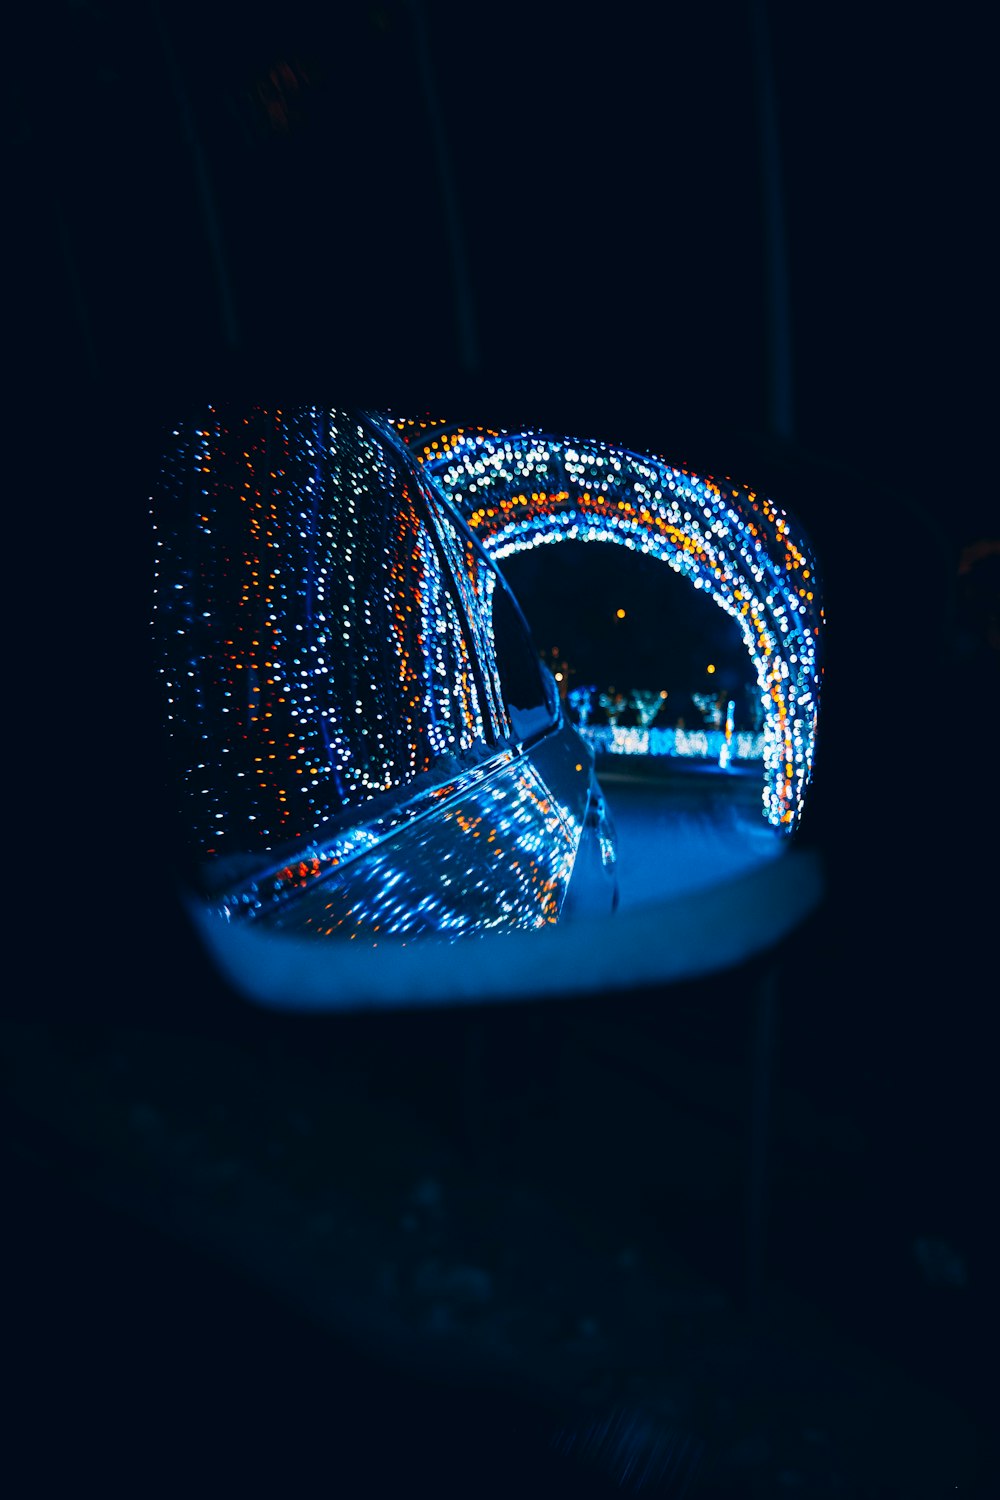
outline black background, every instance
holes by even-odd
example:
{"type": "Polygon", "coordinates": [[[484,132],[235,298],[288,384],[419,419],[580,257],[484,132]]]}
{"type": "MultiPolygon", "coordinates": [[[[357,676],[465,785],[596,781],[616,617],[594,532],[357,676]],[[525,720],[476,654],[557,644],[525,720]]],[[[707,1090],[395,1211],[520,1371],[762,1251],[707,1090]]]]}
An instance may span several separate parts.
{"type": "MultiPolygon", "coordinates": [[[[993,283],[990,267],[987,32],[973,11],[794,5],[582,9],[517,2],[476,12],[450,4],[123,5],[50,5],[8,35],[8,309],[16,419],[7,451],[14,501],[11,583],[31,667],[12,649],[15,834],[27,860],[28,955],[15,1002],[27,1017],[203,1016],[206,1005],[230,1016],[184,930],[158,852],[168,835],[146,635],[149,572],[148,497],[165,422],[221,389],[258,398],[368,404],[605,437],[764,488],[803,522],[822,561],[830,621],[819,767],[803,833],[826,857],[831,889],[815,942],[816,980],[789,1021],[788,1056],[877,1127],[879,1172],[889,1169],[909,1222],[932,1218],[983,1267],[989,1265],[988,1144],[992,1132],[988,944],[995,902],[996,647],[988,644],[989,578],[959,572],[963,548],[997,531],[990,416],[993,283]],[[790,431],[769,396],[774,340],[755,28],[763,14],[769,35],[790,313],[790,431]]],[[[61,1200],[18,1180],[31,1246],[61,1200]]],[[[978,1345],[948,1346],[974,1406],[978,1345]]],[[[77,1315],[49,1301],[55,1343],[77,1315]]]]}
{"type": "Polygon", "coordinates": [[[962,539],[984,525],[987,400],[982,364],[991,342],[984,39],[966,12],[891,18],[848,3],[817,17],[785,4],[613,11],[510,3],[494,14],[442,3],[317,6],[54,5],[31,31],[14,30],[8,96],[11,108],[12,306],[46,388],[101,386],[165,410],[222,380],[400,404],[492,406],[681,450],[767,429],[768,322],[760,89],[771,72],[791,310],[794,432],[802,445],[889,483],[942,497],[945,535],[962,539]],[[449,202],[454,204],[470,333],[460,337],[449,202]],[[764,16],[771,69],[756,67],[755,34],[764,16]]]}

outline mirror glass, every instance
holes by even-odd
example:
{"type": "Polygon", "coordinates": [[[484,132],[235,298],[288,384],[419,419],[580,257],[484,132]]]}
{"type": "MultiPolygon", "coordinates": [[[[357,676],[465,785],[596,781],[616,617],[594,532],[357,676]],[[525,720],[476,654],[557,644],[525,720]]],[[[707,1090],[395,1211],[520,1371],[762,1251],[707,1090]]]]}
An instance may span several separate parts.
{"type": "Polygon", "coordinates": [[[814,560],[788,517],[764,498],[607,445],[316,407],[210,407],[172,431],[153,503],[157,558],[155,626],[171,782],[176,795],[179,875],[187,902],[216,959],[243,992],[268,1005],[348,1007],[566,991],[706,972],[768,946],[817,898],[818,873],[790,848],[812,767],[818,699],[819,602],[814,560]]]}

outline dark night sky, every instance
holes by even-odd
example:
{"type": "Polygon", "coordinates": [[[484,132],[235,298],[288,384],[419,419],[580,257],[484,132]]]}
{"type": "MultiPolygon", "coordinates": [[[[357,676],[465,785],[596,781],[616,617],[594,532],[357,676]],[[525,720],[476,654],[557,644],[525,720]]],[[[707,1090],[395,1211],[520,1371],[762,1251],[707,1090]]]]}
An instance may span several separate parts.
{"type": "Polygon", "coordinates": [[[699,726],[702,720],[690,702],[690,692],[727,693],[739,702],[738,728],[751,728],[745,689],[757,691],[753,671],[736,625],[709,599],[653,558],[632,553],[623,547],[575,542],[536,550],[509,559],[501,566],[519,599],[523,599],[537,644],[548,662],[568,667],[567,686],[586,685],[627,691],[633,688],[667,690],[669,697],[658,722],[672,725],[681,716],[689,728],[699,726]]]}
{"type": "MultiPolygon", "coordinates": [[[[921,588],[934,613],[921,638],[944,644],[930,675],[947,675],[960,548],[996,529],[984,368],[993,310],[986,217],[985,39],[959,9],[943,24],[844,4],[818,14],[783,0],[759,6],[582,9],[512,0],[494,14],[442,0],[381,0],[345,6],[75,1],[46,9],[17,43],[11,86],[16,263],[8,282],[25,388],[60,400],[68,483],[82,548],[100,515],[102,559],[129,549],[163,425],[188,403],[220,392],[428,409],[463,421],[527,422],[659,452],[671,462],[767,488],[814,536],[846,658],[890,631],[921,588]],[[754,16],[768,18],[790,301],[792,445],[769,435],[769,325],[754,16]],[[97,458],[110,419],[118,462],[97,458]]],[[[901,664],[901,692],[923,690],[916,661],[901,664]]],[[[588,588],[598,605],[604,561],[595,555],[588,588]]],[[[703,626],[686,627],[695,656],[703,626]]]]}
{"type": "MultiPolygon", "coordinates": [[[[237,381],[290,393],[433,406],[568,425],[713,466],[725,462],[732,437],[767,427],[761,177],[750,5],[603,10],[512,1],[491,15],[443,0],[345,5],[80,3],[50,6],[21,44],[11,90],[22,261],[15,306],[30,368],[72,390],[82,382],[173,409],[182,398],[237,381]],[[464,262],[474,370],[459,358],[453,249],[435,146],[440,125],[464,262]],[[422,26],[434,97],[429,101],[418,38],[422,26]]],[[[948,28],[911,14],[904,25],[851,3],[822,12],[772,0],[769,19],[787,230],[796,436],[809,450],[903,488],[949,487],[943,527],[949,539],[972,540],[990,514],[975,472],[985,462],[986,396],[981,366],[992,309],[987,267],[984,36],[950,12],[948,28]]]]}

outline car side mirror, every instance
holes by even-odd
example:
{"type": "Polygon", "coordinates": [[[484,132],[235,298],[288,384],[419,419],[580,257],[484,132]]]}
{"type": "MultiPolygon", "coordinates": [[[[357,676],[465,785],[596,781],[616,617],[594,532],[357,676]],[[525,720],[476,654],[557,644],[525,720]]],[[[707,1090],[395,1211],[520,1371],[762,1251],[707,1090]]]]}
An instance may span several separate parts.
{"type": "MultiPolygon", "coordinates": [[[[184,857],[192,867],[190,913],[213,958],[242,994],[270,1008],[340,1010],[512,999],[672,981],[729,967],[772,945],[818,902],[823,881],[810,855],[784,851],[809,778],[818,696],[819,598],[811,554],[783,512],[762,497],[676,470],[660,459],[595,442],[463,429],[409,443],[385,415],[313,407],[244,409],[228,404],[177,425],[168,443],[153,506],[157,553],[155,613],[170,768],[184,857]],[[734,616],[770,709],[768,755],[742,781],[732,770],[734,722],[697,736],[713,787],[752,788],[746,820],[730,797],[723,817],[691,817],[693,780],[675,762],[687,750],[668,732],[675,754],[643,778],[618,763],[607,767],[621,842],[621,899],[572,921],[573,883],[583,877],[598,744],[561,712],[558,684],[532,644],[529,626],[498,565],[516,550],[582,537],[643,547],[734,616]]],[[[611,822],[592,831],[610,845],[611,822]]],[[[632,749],[629,732],[608,748],[632,749]]]]}

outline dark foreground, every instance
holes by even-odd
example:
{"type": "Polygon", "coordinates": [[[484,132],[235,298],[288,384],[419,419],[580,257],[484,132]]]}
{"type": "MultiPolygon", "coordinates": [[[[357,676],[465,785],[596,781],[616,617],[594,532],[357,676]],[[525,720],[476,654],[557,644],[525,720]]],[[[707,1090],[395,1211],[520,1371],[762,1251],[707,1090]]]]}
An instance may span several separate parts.
{"type": "MultiPolygon", "coordinates": [[[[437,1013],[297,1018],[255,1012],[216,981],[179,919],[162,916],[127,935],[104,985],[113,1002],[51,1017],[31,1005],[3,1028],[5,1200],[11,1435],[28,1494],[62,1493],[82,1479],[106,1493],[387,1494],[411,1487],[443,1494],[947,1497],[990,1494],[994,1457],[986,1328],[992,1304],[984,1067],[959,1070],[928,1004],[951,978],[950,1025],[969,1028],[975,1011],[971,969],[899,963],[896,939],[879,953],[846,937],[828,906],[778,952],[708,981],[569,1001],[437,1013]],[[755,997],[773,985],[777,1050],[758,1283],[747,1257],[755,997]]],[[[618,789],[626,821],[649,794],[618,789]]]]}

